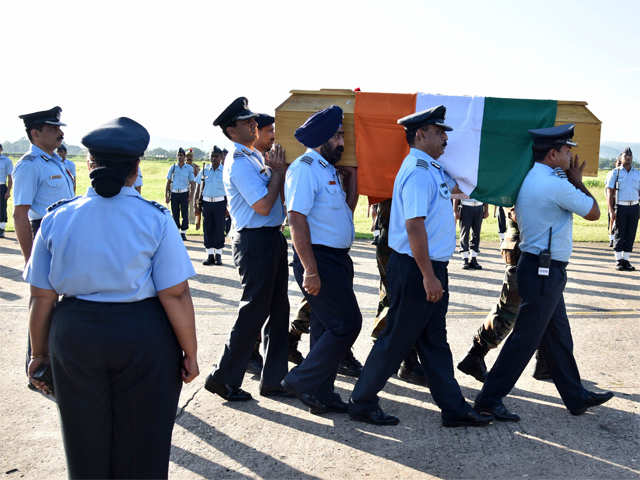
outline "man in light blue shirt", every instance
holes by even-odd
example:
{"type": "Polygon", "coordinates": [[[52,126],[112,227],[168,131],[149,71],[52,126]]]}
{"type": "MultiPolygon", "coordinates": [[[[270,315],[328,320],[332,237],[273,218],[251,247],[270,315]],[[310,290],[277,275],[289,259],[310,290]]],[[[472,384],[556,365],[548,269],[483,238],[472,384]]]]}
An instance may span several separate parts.
{"type": "Polygon", "coordinates": [[[188,213],[190,199],[190,186],[195,184],[195,179],[193,167],[185,162],[185,152],[183,148],[179,148],[177,154],[177,162],[169,168],[167,176],[165,200],[168,205],[170,201],[172,214],[177,227],[180,229],[182,239],[186,241],[186,233],[188,229],[189,222],[188,213]]]}
{"type": "Polygon", "coordinates": [[[275,397],[289,396],[279,384],[287,371],[287,331],[289,316],[287,243],[281,231],[281,225],[284,219],[284,209],[280,195],[286,167],[283,150],[278,146],[264,159],[254,146],[257,139],[256,114],[249,110],[245,96],[235,100],[213,121],[234,144],[234,152],[223,166],[223,181],[231,215],[236,225],[233,242],[233,258],[241,277],[242,293],[237,318],[216,369],[207,377],[205,388],[228,401],[249,401],[253,396],[240,388],[257,338],[263,328],[265,358],[260,380],[260,395],[275,397]]]}
{"type": "MultiPolygon", "coordinates": [[[[610,191],[608,187],[607,187],[613,174],[617,171],[616,169],[622,165],[623,154],[621,154],[616,158],[615,167],[607,173],[604,183],[604,192],[606,201],[608,206],[610,201],[610,191]]],[[[615,222],[611,218],[611,213],[608,207],[608,216],[607,221],[609,237],[609,246],[612,247],[614,246],[615,232],[615,222]]]]}
{"type": "Polygon", "coordinates": [[[60,121],[61,107],[55,107],[49,110],[26,114],[19,116],[24,122],[27,135],[31,144],[30,150],[19,160],[13,171],[14,191],[14,222],[16,233],[25,261],[29,259],[33,240],[48,206],[63,199],[72,198],[74,194],[73,179],[63,165],[60,157],[54,151],[61,145],[64,135],[60,127],[66,125],[60,121]]]}
{"type": "Polygon", "coordinates": [[[4,238],[4,233],[8,217],[7,216],[7,208],[8,200],[10,197],[12,185],[12,175],[13,165],[11,160],[9,157],[2,155],[2,145],[0,145],[0,238],[4,238]]]}
{"type": "Polygon", "coordinates": [[[519,421],[519,416],[508,411],[501,400],[509,393],[524,370],[536,349],[540,350],[547,362],[552,379],[565,405],[573,415],[580,415],[589,408],[604,403],[614,395],[610,392],[602,393],[591,392],[583,388],[573,352],[573,343],[562,292],[567,282],[566,268],[572,249],[572,225],[574,212],[589,221],[596,221],[600,216],[598,204],[582,182],[583,164],[579,166],[577,157],[571,156],[571,147],[577,145],[572,141],[575,125],[569,124],[529,131],[533,138],[533,155],[535,163],[523,181],[516,202],[516,215],[520,230],[520,248],[522,252],[518,265],[517,280],[522,301],[520,311],[512,333],[506,341],[475,402],[477,411],[492,413],[498,421],[519,421]]]}
{"type": "Polygon", "coordinates": [[[63,166],[73,178],[73,184],[74,194],[76,191],[76,166],[74,162],[66,159],[67,155],[67,147],[62,143],[57,150],[58,156],[61,158],[63,166]]]}
{"type": "MultiPolygon", "coordinates": [[[[353,209],[357,203],[347,204],[348,195],[343,188],[334,164],[340,160],[344,147],[343,113],[340,107],[334,105],[312,115],[295,132],[296,139],[308,148],[306,152],[292,163],[287,172],[285,187],[285,195],[294,250],[293,269],[296,280],[311,309],[311,348],[306,358],[285,377],[282,386],[295,395],[316,414],[332,412],[347,413],[348,406],[333,389],[340,362],[350,354],[350,350],[361,329],[362,317],[353,289],[354,266],[348,253],[354,239],[353,209]]],[[[350,170],[348,184],[357,174],[350,170]]]]}
{"type": "Polygon", "coordinates": [[[622,165],[616,168],[608,179],[607,185],[609,214],[615,226],[615,257],[617,262],[616,269],[623,271],[634,271],[635,267],[630,264],[629,260],[636,234],[640,212],[639,200],[640,194],[640,171],[632,166],[632,152],[629,146],[625,151],[620,154],[622,165]]]}
{"type": "Polygon", "coordinates": [[[203,168],[196,178],[197,189],[195,195],[195,211],[201,210],[203,217],[204,244],[207,256],[202,265],[222,265],[221,256],[223,251],[225,239],[224,226],[227,203],[223,183],[222,149],[215,145],[210,155],[211,163],[203,168]],[[201,201],[201,207],[197,204],[201,201]]]}
{"type": "Polygon", "coordinates": [[[446,108],[442,105],[398,119],[398,123],[404,127],[410,151],[401,166],[394,183],[389,229],[389,245],[392,251],[387,267],[390,303],[386,328],[374,344],[352,393],[349,406],[351,419],[379,425],[394,425],[400,422],[398,418],[384,413],[379,405],[378,394],[414,345],[429,381],[432,397],[441,410],[442,425],[448,427],[489,425],[493,416],[478,414],[466,402],[454,377],[452,356],[446,337],[446,316],[449,294],[447,266],[456,245],[455,223],[451,202],[451,192],[459,192],[455,183],[436,160],[443,154],[447,144],[447,132],[453,130],[445,122],[446,108]]]}

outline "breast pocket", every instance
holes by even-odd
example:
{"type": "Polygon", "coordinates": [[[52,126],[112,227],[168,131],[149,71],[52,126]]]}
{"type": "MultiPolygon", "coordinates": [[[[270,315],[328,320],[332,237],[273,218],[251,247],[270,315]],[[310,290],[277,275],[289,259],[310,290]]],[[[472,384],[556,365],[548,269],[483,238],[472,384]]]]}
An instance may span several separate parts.
{"type": "Polygon", "coordinates": [[[344,197],[342,189],[339,185],[335,184],[336,185],[327,185],[321,190],[319,195],[318,202],[319,206],[323,206],[327,208],[339,209],[344,201],[344,197]]]}
{"type": "Polygon", "coordinates": [[[63,188],[65,179],[60,175],[54,175],[48,177],[46,182],[49,187],[53,189],[59,189],[63,188]]]}

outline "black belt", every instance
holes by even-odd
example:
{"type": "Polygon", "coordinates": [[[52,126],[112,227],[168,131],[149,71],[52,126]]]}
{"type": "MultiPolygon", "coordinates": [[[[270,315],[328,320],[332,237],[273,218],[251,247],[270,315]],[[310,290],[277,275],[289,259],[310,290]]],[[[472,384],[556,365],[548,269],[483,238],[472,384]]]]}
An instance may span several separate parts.
{"type": "Polygon", "coordinates": [[[350,248],[340,248],[330,247],[325,245],[319,244],[311,244],[312,248],[317,250],[329,252],[331,253],[342,254],[348,253],[350,250],[350,248]]]}
{"type": "Polygon", "coordinates": [[[266,227],[262,227],[252,228],[246,227],[239,230],[238,229],[239,232],[250,231],[280,231],[281,227],[282,226],[264,226],[266,227]]]}
{"type": "MultiPolygon", "coordinates": [[[[568,262],[564,262],[551,259],[551,265],[562,268],[562,269],[566,269],[568,262]]],[[[525,258],[532,260],[538,261],[540,255],[536,255],[531,253],[526,252],[522,252],[522,256],[525,258]]]]}

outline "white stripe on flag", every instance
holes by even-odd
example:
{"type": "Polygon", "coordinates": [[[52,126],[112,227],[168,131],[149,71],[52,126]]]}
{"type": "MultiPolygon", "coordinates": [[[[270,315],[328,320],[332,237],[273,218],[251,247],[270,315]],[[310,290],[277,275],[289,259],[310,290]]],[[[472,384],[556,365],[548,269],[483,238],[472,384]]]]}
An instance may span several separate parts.
{"type": "Polygon", "coordinates": [[[447,107],[445,123],[453,128],[453,132],[448,132],[449,139],[445,152],[438,160],[444,167],[448,174],[456,180],[461,190],[468,195],[472,192],[477,185],[478,177],[479,155],[484,107],[484,97],[452,96],[418,93],[416,103],[416,112],[421,111],[441,104],[447,107]]]}

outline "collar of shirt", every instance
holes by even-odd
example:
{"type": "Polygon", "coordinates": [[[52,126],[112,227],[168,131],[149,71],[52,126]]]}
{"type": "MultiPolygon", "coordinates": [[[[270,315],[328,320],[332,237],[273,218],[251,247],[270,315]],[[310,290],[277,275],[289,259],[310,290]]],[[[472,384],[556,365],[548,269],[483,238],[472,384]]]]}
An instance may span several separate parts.
{"type": "Polygon", "coordinates": [[[305,153],[304,155],[308,155],[318,161],[321,166],[325,168],[330,167],[334,170],[336,168],[321,155],[321,154],[314,150],[310,148],[308,148],[305,153]]]}
{"type": "Polygon", "coordinates": [[[541,174],[546,174],[550,175],[554,174],[554,169],[551,167],[543,163],[538,162],[534,162],[534,164],[531,170],[533,170],[541,174]]]}
{"type": "MultiPolygon", "coordinates": [[[[122,196],[141,196],[136,189],[132,186],[123,186],[118,194],[110,198],[116,198],[122,196]]],[[[99,196],[95,190],[91,187],[88,187],[86,195],[88,197],[97,197],[99,196]]]]}
{"type": "Polygon", "coordinates": [[[254,148],[252,149],[249,148],[244,145],[234,142],[233,143],[236,150],[241,152],[250,157],[254,158],[258,160],[264,165],[264,161],[262,156],[258,150],[254,148]]]}
{"type": "Polygon", "coordinates": [[[51,155],[45,152],[37,146],[31,143],[31,147],[29,152],[28,153],[35,156],[44,156],[46,160],[51,160],[53,159],[58,161],[62,164],[62,159],[55,152],[51,155]]]}

